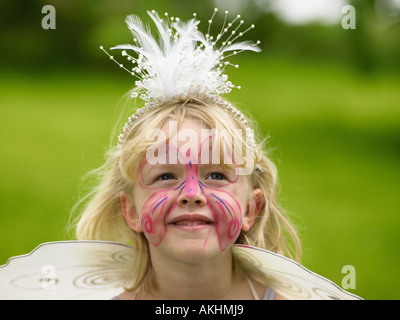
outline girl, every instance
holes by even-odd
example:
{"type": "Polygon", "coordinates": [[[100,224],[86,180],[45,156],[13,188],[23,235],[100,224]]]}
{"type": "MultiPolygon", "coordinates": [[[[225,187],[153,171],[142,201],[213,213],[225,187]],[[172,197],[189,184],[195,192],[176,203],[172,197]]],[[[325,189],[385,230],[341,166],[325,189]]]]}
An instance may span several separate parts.
{"type": "MultiPolygon", "coordinates": [[[[250,175],[237,175],[234,164],[214,164],[210,161],[201,161],[205,143],[201,139],[201,130],[209,128],[232,131],[244,125],[218,104],[207,101],[206,97],[188,97],[173,100],[149,112],[146,118],[131,129],[125,143],[109,152],[103,180],[83,214],[77,228],[77,238],[83,240],[112,240],[134,244],[135,252],[127,292],[120,298],[131,298],[136,294],[136,298],[193,299],[230,299],[252,298],[251,291],[242,289],[246,286],[246,279],[234,263],[230,249],[236,243],[258,246],[279,253],[290,253],[290,241],[299,249],[299,243],[295,233],[278,208],[276,201],[276,169],[266,156],[255,149],[251,160],[256,162],[258,166],[250,175]],[[198,138],[188,142],[179,141],[177,146],[167,143],[167,148],[159,148],[158,152],[170,155],[174,152],[178,155],[176,164],[170,162],[149,164],[145,153],[152,144],[146,138],[146,131],[150,128],[158,128],[167,134],[176,122],[178,130],[176,136],[189,129],[196,133],[198,138]],[[200,150],[190,153],[186,162],[181,160],[182,150],[200,150]]],[[[261,297],[266,289],[255,283],[261,297]]],[[[210,156],[216,152],[216,148],[211,148],[210,156]]],[[[171,136],[168,141],[179,140],[171,136]]]]}
{"type": "Polygon", "coordinates": [[[138,53],[137,57],[121,53],[136,65],[130,69],[117,62],[121,67],[139,78],[131,95],[146,100],[145,108],[139,109],[128,121],[119,139],[119,143],[107,153],[107,161],[100,172],[101,183],[94,189],[77,225],[77,240],[112,240],[130,244],[134,247],[129,271],[123,275],[124,292],[114,299],[283,299],[284,297],[245,272],[232,253],[235,244],[251,245],[300,259],[300,245],[297,235],[277,204],[277,173],[274,165],[267,156],[260,141],[256,141],[253,129],[240,111],[219,96],[234,87],[223,72],[228,63],[223,61],[225,52],[249,50],[259,51],[257,45],[248,42],[234,43],[235,38],[244,35],[237,30],[243,23],[238,15],[232,22],[227,23],[227,12],[221,33],[216,37],[201,34],[197,28],[198,22],[194,19],[184,24],[179,18],[160,18],[154,11],[148,13],[158,29],[160,40],[155,40],[136,16],[127,17],[127,23],[134,36],[134,44],[114,47],[125,50],[130,49],[138,53]],[[223,36],[229,37],[224,41],[220,40],[223,36]],[[217,50],[217,41],[222,43],[217,50]]]}

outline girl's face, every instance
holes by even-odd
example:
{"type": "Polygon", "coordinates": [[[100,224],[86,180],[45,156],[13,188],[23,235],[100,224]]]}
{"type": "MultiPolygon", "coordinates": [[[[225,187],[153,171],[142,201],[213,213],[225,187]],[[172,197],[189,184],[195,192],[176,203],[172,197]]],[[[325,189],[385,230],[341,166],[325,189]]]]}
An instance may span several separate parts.
{"type": "MultiPolygon", "coordinates": [[[[235,243],[241,229],[248,230],[254,221],[259,205],[249,205],[248,196],[247,176],[237,176],[234,171],[224,170],[220,165],[212,163],[212,143],[208,143],[211,137],[205,137],[201,133],[202,127],[197,120],[185,119],[177,132],[178,137],[189,129],[192,134],[189,140],[181,141],[171,138],[167,144],[157,149],[157,158],[167,160],[162,163],[150,164],[149,158],[145,157],[140,165],[138,182],[135,186],[133,196],[135,205],[131,206],[127,197],[121,197],[125,219],[133,230],[144,233],[150,245],[150,250],[159,250],[184,260],[201,259],[211,254],[216,254],[227,250],[235,243]],[[210,161],[204,161],[201,155],[208,151],[210,161]],[[177,156],[177,161],[171,161],[171,154],[177,156]]],[[[168,133],[168,123],[161,129],[168,133]]],[[[253,196],[258,191],[252,191],[253,196]]]]}

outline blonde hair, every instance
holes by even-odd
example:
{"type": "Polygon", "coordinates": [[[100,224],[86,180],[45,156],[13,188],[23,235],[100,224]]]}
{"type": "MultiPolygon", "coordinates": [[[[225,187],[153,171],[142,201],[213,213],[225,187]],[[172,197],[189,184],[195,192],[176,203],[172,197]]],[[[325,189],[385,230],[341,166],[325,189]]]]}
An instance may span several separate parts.
{"type": "MultiPolygon", "coordinates": [[[[177,98],[164,103],[159,107],[151,109],[139,118],[128,133],[126,142],[121,146],[114,146],[107,152],[105,164],[94,173],[101,179],[90,193],[77,204],[75,209],[85,202],[85,206],[76,226],[76,235],[78,240],[101,240],[116,241],[131,244],[134,248],[130,269],[124,280],[124,287],[132,290],[140,286],[150,266],[147,240],[142,233],[138,233],[130,229],[124,220],[120,200],[121,193],[132,194],[132,189],[138,177],[139,165],[147,150],[154,142],[147,141],[146,134],[149,128],[161,128],[168,119],[177,120],[178,127],[185,117],[197,119],[210,128],[224,129],[233,133],[233,129],[245,129],[243,123],[229,113],[225,108],[206,97],[200,96],[194,96],[187,98],[177,98]]],[[[294,229],[277,204],[278,188],[276,167],[267,156],[264,147],[264,141],[256,141],[252,151],[252,159],[258,168],[249,175],[249,192],[257,188],[261,189],[264,195],[263,206],[255,222],[248,232],[241,232],[236,242],[259,247],[300,260],[301,250],[299,239],[294,229]]],[[[241,143],[246,143],[245,138],[241,137],[241,143]]]]}

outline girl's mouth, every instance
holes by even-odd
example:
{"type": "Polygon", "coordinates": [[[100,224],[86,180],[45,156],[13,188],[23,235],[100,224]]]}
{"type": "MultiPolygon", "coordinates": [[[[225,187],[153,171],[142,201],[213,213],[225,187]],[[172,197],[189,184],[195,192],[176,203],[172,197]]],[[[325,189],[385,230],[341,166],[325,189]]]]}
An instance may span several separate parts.
{"type": "Polygon", "coordinates": [[[179,226],[193,226],[204,225],[211,224],[211,222],[210,221],[198,220],[182,220],[172,223],[173,224],[179,226]]]}
{"type": "Polygon", "coordinates": [[[172,219],[169,223],[169,225],[178,227],[183,229],[187,229],[194,230],[201,229],[208,226],[214,225],[214,223],[212,219],[204,215],[196,214],[184,214],[176,217],[172,219]]]}
{"type": "Polygon", "coordinates": [[[213,219],[208,217],[208,216],[200,214],[182,214],[175,217],[167,223],[174,224],[187,224],[192,223],[201,224],[212,223],[213,219]]]}

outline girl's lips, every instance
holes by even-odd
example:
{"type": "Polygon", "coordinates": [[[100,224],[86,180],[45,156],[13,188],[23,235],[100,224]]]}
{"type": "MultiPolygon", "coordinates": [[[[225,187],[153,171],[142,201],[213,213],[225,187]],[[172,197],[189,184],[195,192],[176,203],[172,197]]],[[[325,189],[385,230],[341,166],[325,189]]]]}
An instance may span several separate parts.
{"type": "Polygon", "coordinates": [[[170,226],[185,230],[190,230],[192,231],[202,229],[209,226],[214,225],[214,223],[212,219],[204,215],[194,214],[184,214],[178,216],[174,218],[168,223],[170,226]]]}
{"type": "Polygon", "coordinates": [[[215,225],[212,223],[207,223],[203,222],[199,223],[194,221],[181,221],[183,222],[169,224],[168,227],[173,229],[178,230],[189,232],[193,232],[207,229],[215,225]]]}
{"type": "Polygon", "coordinates": [[[181,220],[174,223],[172,224],[179,226],[195,226],[200,225],[211,224],[211,222],[209,222],[201,220],[181,220]]]}
{"type": "Polygon", "coordinates": [[[213,220],[210,218],[204,215],[196,214],[183,214],[178,216],[177,216],[168,222],[169,224],[180,225],[197,225],[212,224],[213,220]]]}

